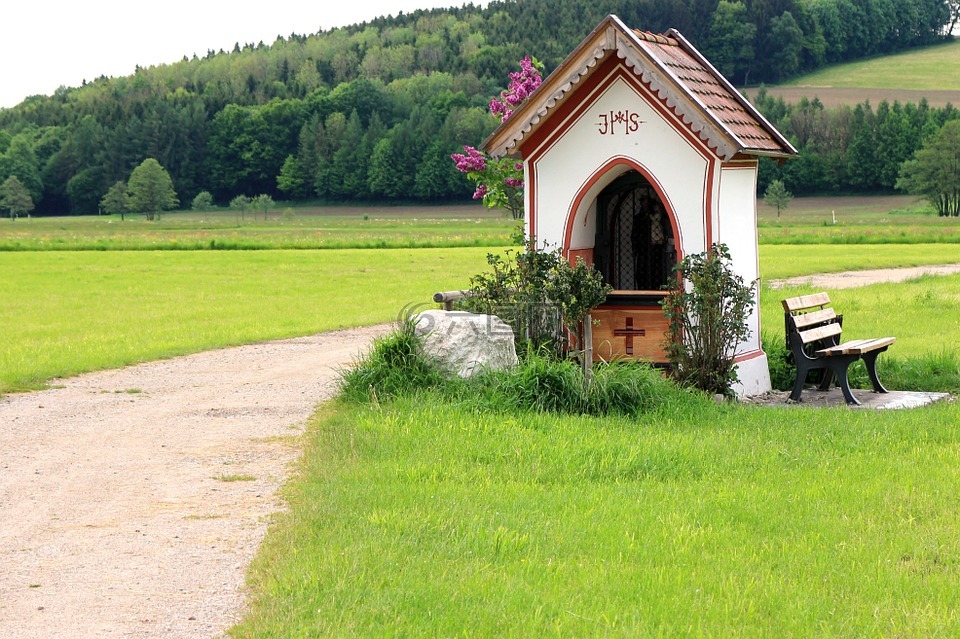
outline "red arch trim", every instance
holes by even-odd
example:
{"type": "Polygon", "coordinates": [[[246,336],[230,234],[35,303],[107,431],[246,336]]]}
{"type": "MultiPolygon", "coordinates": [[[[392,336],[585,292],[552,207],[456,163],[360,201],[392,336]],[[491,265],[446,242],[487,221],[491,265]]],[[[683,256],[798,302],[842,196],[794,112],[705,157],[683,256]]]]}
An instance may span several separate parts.
{"type": "Polygon", "coordinates": [[[657,193],[668,215],[673,231],[678,259],[682,259],[682,241],[681,232],[673,206],[661,185],[646,168],[631,158],[617,155],[594,172],[580,188],[570,208],[567,213],[562,250],[565,256],[569,258],[571,247],[571,239],[577,214],[588,192],[606,175],[616,167],[625,166],[638,172],[651,184],[657,193]]]}

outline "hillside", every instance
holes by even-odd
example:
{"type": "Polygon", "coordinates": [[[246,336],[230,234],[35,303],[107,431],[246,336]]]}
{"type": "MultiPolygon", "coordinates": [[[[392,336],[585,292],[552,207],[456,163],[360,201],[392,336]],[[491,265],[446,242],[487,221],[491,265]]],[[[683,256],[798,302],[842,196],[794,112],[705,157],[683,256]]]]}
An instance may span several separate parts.
{"type": "Polygon", "coordinates": [[[950,42],[884,56],[830,66],[799,77],[783,84],[789,86],[819,86],[902,89],[924,91],[933,89],[960,92],[960,38],[950,42]]]}
{"type": "Polygon", "coordinates": [[[951,17],[944,0],[919,0],[891,5],[881,0],[760,1],[678,0],[639,2],[632,0],[495,0],[486,6],[425,10],[314,34],[279,37],[271,44],[248,43],[168,65],[142,67],[128,77],[100,77],[80,87],[59,89],[51,96],[32,96],[13,109],[0,109],[0,184],[14,174],[32,196],[36,213],[95,213],[103,197],[147,158],[155,158],[169,173],[182,206],[199,194],[208,193],[222,206],[241,196],[266,195],[288,201],[442,201],[469,198],[473,188],[454,168],[449,155],[482,140],[497,123],[485,108],[526,54],[539,58],[548,73],[608,14],[617,14],[627,25],[659,33],[676,27],[731,80],[772,83],[830,63],[904,50],[938,42],[951,17]],[[853,22],[866,27],[857,31],[836,28],[853,22]]]}
{"type": "MultiPolygon", "coordinates": [[[[960,105],[960,38],[951,42],[884,56],[829,66],[779,85],[766,87],[768,95],[782,98],[789,103],[799,102],[802,98],[817,98],[826,106],[853,105],[866,101],[876,105],[883,100],[890,102],[917,103],[923,98],[932,106],[960,105]]],[[[754,88],[746,90],[747,96],[754,97],[759,89],[754,88]]]]}

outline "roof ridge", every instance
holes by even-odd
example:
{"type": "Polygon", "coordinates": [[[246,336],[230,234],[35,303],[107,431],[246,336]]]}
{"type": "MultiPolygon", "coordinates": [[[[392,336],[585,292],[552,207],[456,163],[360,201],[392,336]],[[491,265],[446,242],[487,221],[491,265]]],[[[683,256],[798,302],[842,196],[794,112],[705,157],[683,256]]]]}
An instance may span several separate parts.
{"type": "Polygon", "coordinates": [[[651,32],[638,29],[634,29],[633,32],[639,39],[663,45],[675,46],[679,46],[679,43],[676,39],[665,36],[661,34],[655,34],[651,32]]]}

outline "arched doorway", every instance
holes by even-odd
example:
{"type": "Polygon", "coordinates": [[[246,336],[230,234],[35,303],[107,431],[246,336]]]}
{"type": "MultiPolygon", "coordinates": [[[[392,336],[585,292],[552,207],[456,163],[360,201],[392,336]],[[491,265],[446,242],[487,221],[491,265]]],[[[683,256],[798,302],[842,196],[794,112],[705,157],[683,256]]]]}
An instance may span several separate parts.
{"type": "Polygon", "coordinates": [[[643,175],[636,171],[629,171],[607,186],[598,196],[594,260],[596,267],[615,291],[638,294],[658,292],[667,284],[677,257],[673,225],[657,191],[643,175]]]}
{"type": "Polygon", "coordinates": [[[664,287],[670,284],[673,268],[678,258],[677,228],[657,189],[640,171],[631,170],[616,178],[597,195],[595,237],[593,252],[594,265],[613,288],[605,303],[595,309],[592,314],[597,323],[592,334],[594,356],[607,361],[615,359],[640,359],[658,363],[667,362],[662,346],[668,324],[660,304],[666,293],[664,287]]]}

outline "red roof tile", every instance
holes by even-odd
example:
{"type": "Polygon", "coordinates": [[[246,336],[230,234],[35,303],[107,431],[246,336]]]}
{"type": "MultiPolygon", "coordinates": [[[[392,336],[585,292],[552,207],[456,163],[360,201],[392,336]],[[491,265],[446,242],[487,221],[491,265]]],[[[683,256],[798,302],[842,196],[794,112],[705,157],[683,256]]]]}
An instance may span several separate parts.
{"type": "Polygon", "coordinates": [[[730,134],[741,142],[744,150],[784,152],[783,139],[778,140],[758,114],[749,112],[745,102],[711,65],[701,56],[696,56],[696,49],[691,52],[684,49],[677,38],[634,31],[641,41],[641,45],[653,57],[659,60],[691,97],[699,101],[703,108],[730,134]]]}

